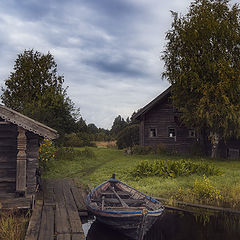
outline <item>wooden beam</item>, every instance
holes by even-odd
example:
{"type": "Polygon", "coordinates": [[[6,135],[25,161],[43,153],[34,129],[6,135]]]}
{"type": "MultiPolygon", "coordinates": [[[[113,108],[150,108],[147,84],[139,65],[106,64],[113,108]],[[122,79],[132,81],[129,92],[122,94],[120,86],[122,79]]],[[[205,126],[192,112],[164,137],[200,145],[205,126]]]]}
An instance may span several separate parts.
{"type": "Polygon", "coordinates": [[[18,150],[17,159],[16,180],[16,193],[23,195],[25,194],[26,190],[26,152],[27,140],[26,136],[25,131],[26,130],[21,127],[18,127],[17,147],[18,150]]]}

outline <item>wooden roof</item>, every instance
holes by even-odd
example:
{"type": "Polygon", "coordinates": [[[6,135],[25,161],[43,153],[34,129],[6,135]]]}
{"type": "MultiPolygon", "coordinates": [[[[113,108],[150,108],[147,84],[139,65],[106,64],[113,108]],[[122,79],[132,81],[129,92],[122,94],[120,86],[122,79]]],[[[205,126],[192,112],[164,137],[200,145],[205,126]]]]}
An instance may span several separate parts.
{"type": "Polygon", "coordinates": [[[139,111],[134,115],[134,119],[135,119],[139,120],[141,116],[145,114],[150,110],[158,103],[163,100],[163,99],[171,94],[171,86],[168,88],[154,99],[149,103],[145,106],[139,111]]]}
{"type": "Polygon", "coordinates": [[[58,136],[57,131],[41,123],[21,114],[20,113],[5,106],[0,104],[0,117],[4,119],[5,121],[10,122],[19,126],[23,128],[40,136],[50,139],[56,139],[58,136]]]}

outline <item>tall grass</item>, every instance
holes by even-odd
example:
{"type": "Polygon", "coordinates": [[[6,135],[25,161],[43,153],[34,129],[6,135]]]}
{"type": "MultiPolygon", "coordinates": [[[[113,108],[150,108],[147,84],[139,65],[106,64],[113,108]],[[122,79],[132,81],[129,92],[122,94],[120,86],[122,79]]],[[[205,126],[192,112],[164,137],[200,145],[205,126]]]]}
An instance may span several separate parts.
{"type": "Polygon", "coordinates": [[[26,228],[27,230],[27,226],[29,219],[27,215],[21,212],[5,211],[4,212],[0,212],[0,240],[23,240],[25,236],[26,228]]]}

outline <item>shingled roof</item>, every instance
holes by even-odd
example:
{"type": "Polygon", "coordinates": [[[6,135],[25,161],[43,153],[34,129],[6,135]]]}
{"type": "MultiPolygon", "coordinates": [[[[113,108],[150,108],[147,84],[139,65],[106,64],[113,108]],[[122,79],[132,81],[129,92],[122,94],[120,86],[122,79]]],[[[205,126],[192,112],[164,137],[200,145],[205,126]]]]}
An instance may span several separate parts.
{"type": "Polygon", "coordinates": [[[158,103],[165,98],[165,97],[170,96],[171,92],[171,86],[168,88],[154,99],[149,103],[145,106],[139,111],[134,115],[134,119],[140,120],[139,119],[140,117],[145,114],[150,110],[158,103]]]}
{"type": "Polygon", "coordinates": [[[5,120],[5,121],[10,122],[27,130],[45,138],[52,139],[56,139],[58,136],[57,131],[45,125],[26,116],[20,113],[5,106],[0,104],[0,117],[5,120]]]}

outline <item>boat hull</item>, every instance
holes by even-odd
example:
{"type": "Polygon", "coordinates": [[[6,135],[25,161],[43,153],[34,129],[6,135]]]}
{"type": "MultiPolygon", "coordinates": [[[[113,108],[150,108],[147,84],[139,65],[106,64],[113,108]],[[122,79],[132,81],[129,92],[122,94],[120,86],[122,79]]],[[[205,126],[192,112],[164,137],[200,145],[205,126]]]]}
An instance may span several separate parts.
{"type": "Polygon", "coordinates": [[[112,216],[100,214],[95,213],[96,219],[100,222],[107,225],[112,228],[133,239],[139,239],[140,234],[141,235],[145,235],[145,234],[151,227],[154,224],[161,214],[155,215],[154,216],[148,215],[144,217],[143,215],[137,215],[117,216],[112,216]]]}

